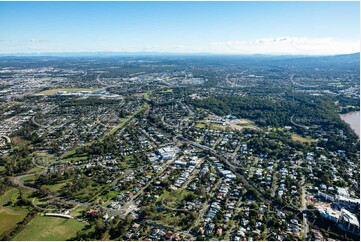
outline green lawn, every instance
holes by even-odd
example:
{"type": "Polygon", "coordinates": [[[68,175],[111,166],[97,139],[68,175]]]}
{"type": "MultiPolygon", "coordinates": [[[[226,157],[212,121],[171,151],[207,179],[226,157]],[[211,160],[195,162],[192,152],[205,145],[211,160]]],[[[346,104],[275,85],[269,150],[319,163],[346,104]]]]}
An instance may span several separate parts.
{"type": "Polygon", "coordinates": [[[62,161],[67,162],[73,161],[74,162],[87,160],[88,158],[88,156],[86,155],[82,156],[76,156],[67,158],[62,161]]]}
{"type": "Polygon", "coordinates": [[[206,125],[203,123],[197,123],[195,126],[195,127],[200,129],[204,129],[206,125]]]}
{"type": "Polygon", "coordinates": [[[73,219],[58,218],[54,217],[38,216],[28,223],[24,229],[16,236],[15,236],[14,240],[23,241],[32,241],[36,240],[47,241],[51,241],[66,240],[71,238],[75,236],[77,232],[81,230],[84,226],[84,224],[73,219]]]}
{"type": "Polygon", "coordinates": [[[14,188],[12,189],[11,189],[7,191],[3,194],[0,197],[0,208],[5,204],[10,201],[15,199],[16,196],[17,198],[18,190],[14,188]]]}
{"type": "Polygon", "coordinates": [[[56,192],[60,190],[66,185],[66,182],[61,182],[63,183],[60,183],[52,185],[44,185],[41,187],[46,188],[53,192],[56,192]]]}
{"type": "Polygon", "coordinates": [[[16,225],[17,223],[22,221],[28,212],[28,210],[20,207],[7,206],[3,206],[6,204],[10,201],[14,203],[16,202],[18,195],[18,190],[16,189],[12,189],[7,191],[2,195],[0,197],[0,234],[10,229],[16,225]]]}
{"type": "Polygon", "coordinates": [[[0,235],[6,231],[7,231],[13,228],[16,224],[20,222],[25,218],[26,214],[27,213],[21,214],[9,214],[8,212],[1,209],[0,210],[0,235]]]}
{"type": "Polygon", "coordinates": [[[74,210],[69,213],[69,215],[73,216],[74,217],[79,216],[83,213],[82,212],[87,210],[88,208],[84,206],[80,206],[78,207],[74,210]]]}
{"type": "Polygon", "coordinates": [[[31,182],[32,180],[32,182],[36,180],[36,176],[34,173],[34,175],[23,177],[20,179],[22,182],[31,182]]]}
{"type": "Polygon", "coordinates": [[[104,199],[112,199],[116,197],[119,193],[118,191],[109,191],[109,192],[101,197],[104,199]]]}
{"type": "Polygon", "coordinates": [[[145,93],[143,97],[146,101],[151,101],[151,100],[148,93],[145,93]]]}
{"type": "Polygon", "coordinates": [[[36,166],[32,168],[26,173],[36,173],[40,172],[44,170],[44,169],[45,168],[36,166]]]}
{"type": "Polygon", "coordinates": [[[293,141],[295,141],[303,143],[311,143],[316,142],[316,140],[309,137],[303,137],[299,135],[295,134],[292,134],[291,137],[293,141]]]}
{"type": "Polygon", "coordinates": [[[169,207],[176,208],[179,203],[184,202],[186,196],[190,195],[194,195],[195,198],[199,196],[199,195],[194,192],[188,190],[184,190],[178,189],[179,190],[171,191],[172,192],[165,191],[157,200],[162,201],[160,200],[164,199],[164,201],[169,207]]]}

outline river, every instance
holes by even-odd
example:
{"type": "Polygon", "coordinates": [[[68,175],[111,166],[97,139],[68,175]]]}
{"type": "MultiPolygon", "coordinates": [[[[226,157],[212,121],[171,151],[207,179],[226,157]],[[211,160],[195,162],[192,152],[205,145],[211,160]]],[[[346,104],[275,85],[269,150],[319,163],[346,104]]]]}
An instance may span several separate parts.
{"type": "Polygon", "coordinates": [[[352,112],[340,115],[341,119],[348,123],[358,136],[360,137],[360,111],[356,111],[358,112],[352,112]]]}

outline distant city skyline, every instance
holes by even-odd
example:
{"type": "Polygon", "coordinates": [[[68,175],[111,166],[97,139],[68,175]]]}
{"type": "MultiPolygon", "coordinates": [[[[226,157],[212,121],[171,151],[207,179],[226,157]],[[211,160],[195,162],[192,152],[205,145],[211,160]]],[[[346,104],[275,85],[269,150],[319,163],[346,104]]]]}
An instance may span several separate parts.
{"type": "Polygon", "coordinates": [[[68,52],[135,52],[237,54],[280,54],[313,55],[343,54],[360,52],[360,2],[353,2],[0,2],[0,54],[68,52]]]}

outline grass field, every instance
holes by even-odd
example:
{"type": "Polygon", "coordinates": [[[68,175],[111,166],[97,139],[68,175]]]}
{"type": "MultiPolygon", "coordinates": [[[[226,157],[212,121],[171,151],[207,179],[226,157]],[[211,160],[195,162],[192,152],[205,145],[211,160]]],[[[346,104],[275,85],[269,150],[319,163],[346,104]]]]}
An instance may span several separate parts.
{"type": "Polygon", "coordinates": [[[180,190],[171,191],[171,192],[166,191],[156,200],[159,201],[160,201],[164,199],[165,203],[170,207],[175,208],[179,203],[183,202],[186,196],[189,195],[193,195],[196,197],[198,197],[199,196],[195,193],[191,191],[187,190],[182,190],[178,189],[180,190]]]}
{"type": "Polygon", "coordinates": [[[101,89],[85,88],[61,88],[57,89],[52,89],[43,91],[38,93],[38,94],[49,95],[55,95],[57,92],[62,91],[68,91],[66,92],[75,91],[94,91],[99,90],[101,89]]]}
{"type": "Polygon", "coordinates": [[[291,137],[293,141],[295,141],[303,143],[309,143],[316,142],[316,140],[308,137],[304,137],[294,134],[292,134],[291,137]]]}
{"type": "Polygon", "coordinates": [[[27,213],[25,212],[22,214],[11,214],[4,210],[0,209],[0,235],[6,231],[10,230],[11,229],[16,226],[16,224],[22,221],[25,217],[27,213]]]}
{"type": "Polygon", "coordinates": [[[52,185],[43,185],[42,188],[46,188],[53,192],[57,192],[58,191],[66,185],[66,182],[62,182],[64,183],[60,183],[52,185]]]}
{"type": "Polygon", "coordinates": [[[166,90],[162,90],[161,93],[171,93],[174,91],[172,89],[168,89],[166,90]]]}
{"type": "Polygon", "coordinates": [[[197,123],[195,126],[195,127],[200,129],[204,129],[206,125],[203,123],[197,123]]]}
{"type": "Polygon", "coordinates": [[[21,181],[24,182],[34,182],[36,179],[36,175],[35,174],[33,175],[20,178],[21,181]]]}
{"type": "Polygon", "coordinates": [[[83,161],[88,159],[88,156],[86,155],[82,156],[77,156],[64,159],[63,161],[66,162],[75,161],[73,162],[79,161],[83,161]]]}
{"type": "Polygon", "coordinates": [[[81,230],[84,226],[84,224],[72,219],[68,219],[52,217],[38,216],[28,223],[26,227],[16,236],[15,236],[14,240],[27,241],[36,240],[40,240],[45,241],[43,240],[51,241],[66,240],[71,238],[75,236],[77,232],[81,230]]]}
{"type": "Polygon", "coordinates": [[[10,189],[0,196],[0,207],[2,207],[2,206],[10,201],[14,201],[16,198],[18,194],[18,190],[16,189],[10,189]]]}
{"type": "Polygon", "coordinates": [[[15,226],[18,222],[20,222],[24,219],[28,212],[28,210],[20,207],[6,206],[3,205],[7,204],[10,200],[13,204],[16,202],[18,195],[18,190],[16,189],[12,189],[7,191],[2,195],[0,197],[0,234],[10,229],[15,226]]]}
{"type": "Polygon", "coordinates": [[[87,210],[87,207],[83,206],[79,206],[79,207],[69,213],[69,215],[70,215],[74,217],[78,216],[82,214],[82,212],[87,210]]]}
{"type": "Polygon", "coordinates": [[[151,100],[148,93],[145,93],[143,97],[144,99],[144,100],[148,101],[152,101],[151,100]]]}
{"type": "Polygon", "coordinates": [[[114,198],[120,193],[117,191],[109,191],[108,193],[102,196],[101,197],[106,200],[109,200],[114,198]]]}

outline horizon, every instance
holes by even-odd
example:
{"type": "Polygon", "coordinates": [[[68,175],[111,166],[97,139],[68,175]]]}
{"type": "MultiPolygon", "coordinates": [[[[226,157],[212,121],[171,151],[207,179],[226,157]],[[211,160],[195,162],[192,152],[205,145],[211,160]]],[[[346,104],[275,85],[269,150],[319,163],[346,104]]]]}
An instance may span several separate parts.
{"type": "Polygon", "coordinates": [[[234,57],[265,57],[263,58],[272,57],[311,57],[326,57],[341,56],[360,55],[360,52],[349,53],[343,54],[307,54],[261,54],[257,53],[251,54],[227,53],[188,53],[166,52],[99,52],[95,51],[93,52],[59,52],[27,53],[12,53],[6,54],[0,53],[0,58],[7,57],[154,57],[158,56],[163,57],[170,57],[183,56],[187,57],[196,56],[205,56],[234,57]]]}
{"type": "Polygon", "coordinates": [[[360,53],[360,2],[355,2],[0,2],[0,55],[36,55],[62,53],[152,53],[186,55],[198,54],[203,55],[271,55],[275,56],[286,55],[318,56],[360,53]]]}

